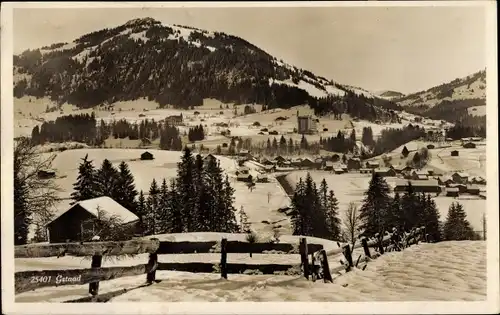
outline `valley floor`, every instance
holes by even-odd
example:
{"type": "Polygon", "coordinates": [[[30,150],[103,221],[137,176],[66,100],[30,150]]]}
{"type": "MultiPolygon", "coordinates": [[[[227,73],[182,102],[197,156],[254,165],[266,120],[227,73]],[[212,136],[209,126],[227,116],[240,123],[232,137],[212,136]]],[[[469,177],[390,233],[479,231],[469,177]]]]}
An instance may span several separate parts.
{"type": "MultiPolygon", "coordinates": [[[[131,290],[114,298],[109,302],[208,302],[253,301],[257,302],[302,301],[330,302],[341,301],[347,302],[360,301],[478,301],[486,300],[486,241],[457,241],[432,244],[419,244],[406,249],[402,252],[394,252],[388,253],[369,263],[365,271],[358,269],[333,279],[335,283],[312,282],[298,276],[254,275],[228,275],[228,280],[222,280],[218,274],[198,274],[168,271],[157,271],[157,278],[162,281],[146,287],[140,287],[145,281],[145,276],[129,277],[100,283],[100,293],[110,292],[126,288],[131,290]]],[[[60,302],[87,296],[88,285],[42,289],[17,295],[16,302],[60,302]]],[[[16,269],[24,264],[16,259],[16,269]]],[[[56,258],[50,259],[57,265],[56,258]]]]}

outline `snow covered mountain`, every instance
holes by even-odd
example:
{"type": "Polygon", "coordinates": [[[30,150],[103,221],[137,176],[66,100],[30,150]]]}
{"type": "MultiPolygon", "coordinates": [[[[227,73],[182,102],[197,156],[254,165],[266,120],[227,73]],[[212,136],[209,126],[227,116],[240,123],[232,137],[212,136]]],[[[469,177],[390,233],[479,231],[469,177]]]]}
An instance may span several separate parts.
{"type": "Polygon", "coordinates": [[[463,78],[458,78],[450,82],[433,87],[426,90],[401,97],[393,100],[403,107],[405,111],[435,119],[440,119],[450,121],[456,121],[465,119],[470,121],[470,125],[485,124],[486,90],[486,70],[482,70],[463,78]]]}
{"type": "Polygon", "coordinates": [[[171,105],[180,108],[189,108],[203,104],[204,98],[214,98],[223,102],[240,104],[251,103],[265,104],[269,107],[287,108],[298,105],[309,104],[313,106],[321,99],[327,98],[360,97],[362,102],[378,108],[393,108],[398,106],[361,89],[343,85],[288,64],[274,57],[243,39],[220,32],[212,32],[181,25],[164,25],[151,18],[133,19],[118,27],[96,31],[82,36],[70,43],[58,43],[39,49],[26,51],[14,57],[14,96],[19,97],[26,95],[41,97],[47,96],[61,103],[65,102],[86,108],[105,103],[132,100],[144,97],[157,102],[160,106],[171,105]]]}

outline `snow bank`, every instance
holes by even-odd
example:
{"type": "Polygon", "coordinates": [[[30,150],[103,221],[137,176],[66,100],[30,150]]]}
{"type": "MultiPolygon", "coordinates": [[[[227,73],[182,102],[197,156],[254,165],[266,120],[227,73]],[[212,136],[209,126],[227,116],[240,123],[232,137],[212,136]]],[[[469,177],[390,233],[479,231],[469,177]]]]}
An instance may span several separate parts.
{"type": "MultiPolygon", "coordinates": [[[[128,277],[100,283],[100,294],[125,288],[132,290],[113,299],[109,302],[190,302],[203,301],[221,302],[244,301],[264,302],[269,301],[343,302],[366,301],[480,301],[486,299],[486,243],[481,241],[463,241],[415,245],[400,252],[388,253],[369,263],[365,271],[355,270],[334,279],[334,283],[328,283],[308,281],[301,276],[255,275],[242,275],[228,274],[228,280],[221,279],[219,274],[199,274],[169,271],[157,271],[156,276],[161,282],[147,287],[131,289],[145,283],[145,276],[128,277]]],[[[16,302],[59,302],[88,295],[88,285],[46,288],[17,295],[16,302]]],[[[231,259],[232,253],[227,257],[231,259]]]]}

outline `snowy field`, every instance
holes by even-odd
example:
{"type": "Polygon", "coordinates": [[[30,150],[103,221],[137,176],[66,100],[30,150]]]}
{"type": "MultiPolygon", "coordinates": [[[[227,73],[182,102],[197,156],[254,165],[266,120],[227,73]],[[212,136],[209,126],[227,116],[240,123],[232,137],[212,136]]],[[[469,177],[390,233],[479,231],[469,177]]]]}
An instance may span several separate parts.
{"type": "MultiPolygon", "coordinates": [[[[368,190],[371,174],[350,173],[340,174],[334,174],[323,171],[311,171],[310,174],[319,187],[321,181],[325,178],[329,188],[333,190],[339,202],[340,218],[342,219],[345,211],[346,211],[350,202],[355,203],[359,208],[362,204],[364,197],[364,193],[368,190]]],[[[467,215],[467,218],[475,231],[483,231],[482,216],[486,211],[487,200],[481,199],[479,197],[464,195],[457,198],[447,197],[442,195],[435,197],[431,195],[435,201],[442,221],[446,219],[449,207],[452,202],[458,202],[462,204],[467,215]]],[[[307,171],[298,171],[288,174],[286,178],[294,187],[300,178],[306,179],[307,171]]],[[[391,188],[393,188],[397,177],[386,177],[385,179],[391,188]]]]}
{"type": "MultiPolygon", "coordinates": [[[[313,111],[307,106],[298,106],[287,109],[274,109],[261,111],[262,106],[257,104],[247,104],[254,107],[257,112],[253,114],[243,115],[245,104],[236,106],[211,99],[205,99],[203,105],[192,110],[181,110],[170,108],[159,109],[157,103],[143,99],[132,101],[122,101],[113,104],[113,111],[108,111],[101,108],[79,110],[70,104],[62,104],[61,110],[45,113],[46,108],[56,107],[55,103],[46,98],[25,97],[14,99],[15,115],[15,136],[29,136],[34,126],[40,125],[45,121],[52,121],[63,115],[89,113],[94,112],[98,120],[110,121],[124,119],[130,122],[139,122],[146,119],[159,121],[171,115],[183,115],[185,126],[179,126],[180,132],[187,132],[188,128],[197,125],[203,125],[206,131],[207,139],[198,142],[206,147],[213,148],[225,142],[229,143],[229,139],[219,134],[224,130],[229,130],[232,136],[238,136],[244,138],[251,138],[254,143],[280,137],[283,135],[287,138],[291,137],[294,141],[300,141],[301,135],[292,132],[297,126],[297,115],[312,115],[313,111]],[[267,131],[260,134],[262,128],[266,128],[270,131],[277,131],[279,135],[269,135],[267,131]],[[216,126],[221,123],[227,123],[228,127],[216,126]],[[275,121],[277,117],[283,117],[287,120],[275,121]],[[259,122],[260,126],[253,126],[254,122],[259,122]]],[[[389,128],[401,128],[409,124],[410,120],[404,121],[400,124],[377,124],[364,121],[353,121],[349,116],[344,114],[341,121],[328,116],[320,117],[317,125],[318,133],[307,136],[309,141],[317,141],[322,137],[334,137],[340,129],[349,134],[354,128],[359,141],[364,127],[371,127],[375,137],[379,136],[382,130],[389,128]]],[[[426,123],[417,124],[411,123],[415,125],[426,126],[426,123]]],[[[123,144],[127,143],[125,138],[123,144]]]]}
{"type": "MultiPolygon", "coordinates": [[[[155,160],[145,161],[140,160],[140,155],[146,150],[132,149],[78,149],[54,153],[43,153],[47,155],[56,154],[53,164],[56,175],[55,183],[60,187],[59,197],[64,199],[57,206],[57,213],[68,208],[70,202],[69,198],[78,175],[78,167],[84,157],[88,154],[88,159],[93,161],[94,167],[99,167],[106,158],[116,167],[123,161],[127,163],[134,178],[137,191],[143,190],[146,194],[154,178],[160,185],[163,178],[170,179],[177,175],[177,164],[180,160],[181,151],[147,150],[154,155],[155,160]]],[[[269,177],[269,183],[257,183],[254,190],[250,191],[245,183],[236,181],[235,172],[238,168],[236,161],[227,157],[218,156],[221,167],[229,177],[235,192],[234,206],[238,211],[242,205],[254,230],[259,233],[272,233],[272,226],[261,222],[265,220],[272,222],[279,221],[282,226],[282,234],[290,233],[289,221],[285,215],[276,211],[280,208],[289,204],[289,198],[273,177],[269,177]]],[[[254,177],[258,174],[255,169],[250,172],[254,177]]]]}
{"type": "MultiPolygon", "coordinates": [[[[301,301],[331,302],[368,301],[478,301],[486,300],[486,243],[482,241],[459,241],[415,245],[400,252],[390,252],[369,263],[365,271],[357,269],[341,276],[334,276],[334,283],[312,282],[298,276],[228,274],[228,280],[221,279],[219,274],[210,274],[167,271],[157,271],[156,278],[162,282],[145,287],[137,288],[145,282],[145,276],[136,276],[101,282],[100,287],[101,294],[122,289],[132,289],[126,293],[114,298],[109,302],[212,302],[253,301],[258,302],[301,301]]],[[[59,302],[88,296],[88,285],[76,285],[41,289],[16,295],[16,302],[59,302]]],[[[30,259],[40,261],[40,269],[79,268],[88,267],[89,260],[81,264],[63,261],[68,260],[78,261],[78,258],[30,259]]],[[[244,257],[238,258],[239,254],[228,254],[228,261],[232,262],[248,260],[267,262],[277,261],[271,258],[257,257],[266,255],[254,255],[254,258],[244,257]]],[[[16,258],[16,271],[28,269],[36,269],[37,263],[28,264],[16,258]]],[[[185,261],[189,255],[161,255],[158,261],[169,261],[168,256],[174,261],[185,261]]],[[[288,260],[300,261],[298,257],[284,258],[291,255],[276,255],[282,264],[288,260]]],[[[130,265],[136,263],[132,260],[123,260],[112,265],[130,265]]],[[[218,261],[200,253],[198,261],[218,261]]],[[[338,266],[334,260],[330,258],[330,267],[338,266]]],[[[142,263],[146,262],[146,257],[136,257],[142,263]]]]}
{"type": "Polygon", "coordinates": [[[470,149],[464,149],[459,141],[440,143],[436,143],[425,141],[411,141],[384,155],[375,157],[371,159],[377,161],[383,166],[383,161],[382,156],[386,156],[391,158],[391,164],[395,166],[398,165],[406,165],[406,161],[412,158],[415,151],[417,151],[421,148],[425,147],[429,144],[434,144],[435,149],[429,149],[430,159],[427,164],[427,168],[430,168],[442,173],[444,175],[449,175],[456,171],[463,171],[472,176],[481,176],[486,179],[486,142],[476,142],[476,148],[470,149]],[[411,154],[406,159],[400,155],[405,145],[411,154]],[[451,152],[455,150],[459,151],[459,156],[451,156],[451,152]]]}

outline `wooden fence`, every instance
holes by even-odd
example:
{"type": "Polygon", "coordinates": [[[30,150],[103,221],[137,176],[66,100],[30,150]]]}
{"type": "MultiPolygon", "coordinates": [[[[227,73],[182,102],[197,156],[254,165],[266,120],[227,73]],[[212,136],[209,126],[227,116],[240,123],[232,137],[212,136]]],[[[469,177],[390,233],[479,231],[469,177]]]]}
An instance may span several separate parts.
{"type": "Polygon", "coordinates": [[[303,274],[308,280],[312,269],[309,263],[309,254],[314,265],[315,257],[320,257],[318,266],[327,273],[326,279],[331,281],[326,252],[321,244],[307,244],[306,238],[300,238],[299,244],[279,243],[251,243],[239,241],[229,241],[224,238],[219,242],[214,241],[200,242],[177,242],[161,241],[157,239],[143,240],[142,239],[117,242],[101,242],[24,245],[15,247],[15,258],[61,257],[66,255],[73,256],[86,256],[91,258],[90,269],[44,270],[15,272],[15,290],[16,294],[41,288],[68,285],[80,285],[89,284],[89,292],[90,296],[68,302],[93,302],[105,301],[126,291],[121,290],[99,296],[99,282],[125,277],[146,274],[146,286],[156,282],[156,270],[165,270],[183,271],[199,273],[220,273],[222,278],[228,279],[228,274],[238,274],[250,272],[250,274],[303,274]],[[300,264],[262,264],[228,263],[227,258],[228,253],[269,254],[300,254],[300,264]],[[158,262],[158,255],[171,254],[187,254],[190,253],[220,253],[220,263],[190,262],[172,263],[158,262]],[[149,254],[148,263],[133,266],[119,267],[102,267],[102,256],[115,256],[145,254],[149,254]]]}
{"type": "MultiPolygon", "coordinates": [[[[339,254],[343,254],[345,261],[341,261],[341,265],[330,270],[330,272],[335,274],[344,271],[348,272],[355,268],[365,270],[369,261],[373,260],[387,252],[396,251],[401,251],[414,244],[418,244],[420,242],[431,242],[432,240],[430,235],[426,233],[425,227],[412,229],[410,232],[400,233],[396,231],[392,233],[387,232],[382,234],[377,233],[374,237],[368,238],[365,237],[361,238],[359,243],[347,244],[341,247],[339,243],[339,248],[325,252],[326,256],[333,256],[339,254]],[[359,255],[355,262],[352,256],[354,250],[359,248],[363,248],[364,255],[359,255]],[[375,249],[373,253],[370,248],[375,249]]],[[[314,275],[313,280],[322,276],[320,275],[314,275]]]]}

